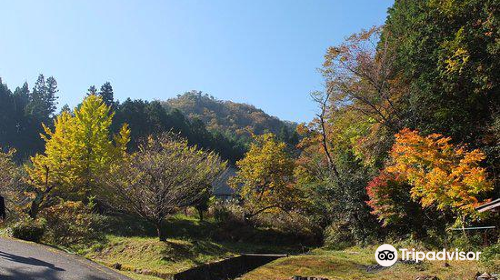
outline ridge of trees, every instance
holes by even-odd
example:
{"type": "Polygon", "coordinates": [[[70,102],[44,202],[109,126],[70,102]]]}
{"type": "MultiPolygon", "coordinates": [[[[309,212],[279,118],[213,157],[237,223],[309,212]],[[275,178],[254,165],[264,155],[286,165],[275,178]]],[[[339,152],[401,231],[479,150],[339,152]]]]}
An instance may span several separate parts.
{"type": "Polygon", "coordinates": [[[227,135],[232,135],[237,141],[241,141],[248,144],[252,141],[252,134],[261,135],[267,133],[273,133],[281,140],[293,146],[298,143],[299,137],[295,130],[296,124],[292,122],[284,121],[270,115],[252,105],[227,101],[219,100],[212,96],[199,91],[194,90],[162,102],[162,105],[168,108],[178,109],[186,115],[191,120],[202,120],[210,131],[219,131],[227,135]]]}
{"type": "MultiPolygon", "coordinates": [[[[177,133],[188,139],[190,145],[196,145],[201,148],[216,151],[223,158],[233,163],[242,158],[247,149],[250,142],[249,138],[238,137],[228,131],[207,127],[206,123],[199,118],[187,118],[179,109],[167,107],[158,101],[133,100],[129,98],[122,102],[114,100],[113,86],[107,81],[98,90],[96,86],[91,86],[88,90],[88,95],[94,94],[101,97],[106,105],[110,106],[115,115],[111,127],[114,132],[118,132],[123,123],[128,123],[131,129],[131,140],[127,146],[133,150],[137,149],[139,139],[155,134],[171,131],[177,133]]],[[[66,111],[71,111],[67,105],[63,106],[60,113],[56,113],[57,99],[57,81],[52,77],[45,79],[44,75],[40,74],[33,88],[31,90],[27,82],[13,91],[0,81],[0,147],[7,149],[12,148],[16,149],[15,159],[19,161],[25,160],[36,153],[43,151],[44,141],[38,136],[44,132],[43,124],[50,128],[54,118],[66,111]]],[[[296,142],[293,126],[281,125],[281,135],[296,142]]],[[[280,124],[283,122],[273,117],[273,123],[280,124]]],[[[258,131],[264,131],[261,127],[258,131]]],[[[264,114],[260,110],[254,109],[264,114]]]]}

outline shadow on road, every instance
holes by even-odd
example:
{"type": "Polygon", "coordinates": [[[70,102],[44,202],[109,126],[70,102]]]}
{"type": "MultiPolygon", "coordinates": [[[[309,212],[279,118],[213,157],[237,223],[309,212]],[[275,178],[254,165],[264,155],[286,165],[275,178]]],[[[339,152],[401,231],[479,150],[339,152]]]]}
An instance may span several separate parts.
{"type": "MultiPolygon", "coordinates": [[[[63,275],[58,275],[58,272],[53,270],[47,269],[43,271],[34,272],[32,271],[25,271],[17,269],[4,269],[4,270],[7,273],[5,274],[0,271],[0,279],[5,280],[28,280],[33,279],[56,280],[63,280],[67,278],[63,275]]],[[[108,280],[113,278],[104,278],[97,276],[86,275],[88,276],[84,276],[79,280],[108,280]]]]}
{"type": "Polygon", "coordinates": [[[26,271],[22,269],[3,269],[3,271],[7,273],[5,275],[0,269],[0,279],[5,280],[24,280],[33,279],[56,280],[62,280],[63,278],[57,276],[57,271],[52,270],[48,269],[44,269],[44,271],[39,271],[35,272],[31,271],[26,271]]]}
{"type": "Polygon", "coordinates": [[[35,247],[30,244],[4,239],[0,237],[0,280],[120,280],[131,279],[104,267],[98,265],[84,259],[78,260],[78,257],[67,255],[62,252],[57,254],[46,249],[42,245],[35,247]]]}
{"type": "Polygon", "coordinates": [[[29,258],[18,256],[13,254],[5,253],[0,251],[0,258],[3,258],[13,262],[36,266],[43,266],[53,270],[60,271],[65,271],[64,269],[56,267],[55,265],[47,262],[42,261],[38,259],[29,257],[29,258]]]}

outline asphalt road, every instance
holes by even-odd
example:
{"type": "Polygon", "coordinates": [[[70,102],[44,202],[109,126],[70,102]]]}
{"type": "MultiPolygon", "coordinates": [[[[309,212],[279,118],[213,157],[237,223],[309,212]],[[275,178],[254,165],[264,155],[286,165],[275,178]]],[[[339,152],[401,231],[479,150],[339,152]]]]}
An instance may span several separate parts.
{"type": "Polygon", "coordinates": [[[131,280],[131,279],[111,270],[83,258],[60,251],[46,246],[4,238],[0,238],[0,280],[85,280],[131,280]]]}

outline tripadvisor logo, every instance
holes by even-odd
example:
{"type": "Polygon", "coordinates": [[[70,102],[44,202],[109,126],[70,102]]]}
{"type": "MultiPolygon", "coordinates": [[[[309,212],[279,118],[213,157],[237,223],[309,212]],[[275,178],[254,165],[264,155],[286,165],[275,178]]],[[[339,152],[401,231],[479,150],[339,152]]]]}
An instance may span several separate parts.
{"type": "MultiPolygon", "coordinates": [[[[470,261],[475,260],[475,261],[479,260],[481,252],[464,252],[457,249],[450,251],[444,249],[438,252],[432,251],[425,252],[421,251],[417,251],[414,249],[399,249],[401,256],[401,261],[413,261],[417,263],[421,261],[427,260],[432,261],[438,260],[442,261],[453,260],[465,261],[466,260],[470,261]]],[[[375,258],[378,264],[385,267],[391,266],[397,262],[398,258],[398,250],[390,244],[383,244],[377,248],[375,254],[375,258]]]]}
{"type": "Polygon", "coordinates": [[[398,259],[398,253],[396,249],[391,245],[387,244],[382,244],[384,245],[379,246],[376,251],[375,254],[375,258],[378,264],[385,267],[392,266],[398,259]]]}

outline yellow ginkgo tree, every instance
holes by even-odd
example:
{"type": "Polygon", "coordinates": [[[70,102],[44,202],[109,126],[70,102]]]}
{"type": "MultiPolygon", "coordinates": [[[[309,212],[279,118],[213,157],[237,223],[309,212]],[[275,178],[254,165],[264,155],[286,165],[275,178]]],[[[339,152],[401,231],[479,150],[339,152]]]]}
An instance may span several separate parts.
{"type": "Polygon", "coordinates": [[[108,171],[111,166],[125,157],[127,144],[130,138],[130,131],[125,123],[119,133],[113,136],[110,130],[114,114],[98,95],[88,95],[81,105],[72,112],[63,112],[55,119],[53,130],[44,125],[45,134],[40,135],[46,143],[44,154],[38,154],[31,158],[31,163],[26,166],[32,188],[30,192],[32,197],[32,201],[29,212],[34,218],[50,193],[55,193],[61,196],[72,199],[86,199],[90,196],[96,194],[96,180],[108,171]]]}

